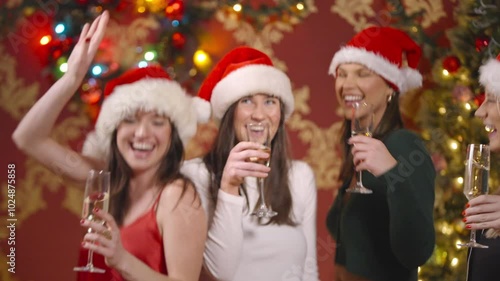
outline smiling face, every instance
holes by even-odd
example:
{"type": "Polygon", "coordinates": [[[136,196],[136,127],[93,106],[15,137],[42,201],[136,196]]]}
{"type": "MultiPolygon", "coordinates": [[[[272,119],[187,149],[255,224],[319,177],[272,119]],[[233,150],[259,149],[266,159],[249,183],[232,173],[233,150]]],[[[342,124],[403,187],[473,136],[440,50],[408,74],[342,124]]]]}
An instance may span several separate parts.
{"type": "Polygon", "coordinates": [[[476,111],[475,116],[483,120],[485,127],[488,132],[490,150],[496,152],[500,152],[500,137],[498,133],[498,128],[500,128],[500,96],[487,91],[486,94],[486,99],[476,111]]]}
{"type": "Polygon", "coordinates": [[[372,105],[374,113],[374,126],[376,127],[380,121],[387,107],[387,101],[389,96],[392,95],[394,90],[389,86],[383,78],[363,65],[355,63],[346,63],[339,66],[336,71],[335,88],[336,94],[339,104],[343,110],[346,119],[351,119],[351,113],[354,102],[364,102],[372,105]]]}
{"type": "Polygon", "coordinates": [[[279,98],[265,94],[258,94],[241,98],[237,103],[234,116],[234,126],[236,137],[238,141],[248,141],[246,129],[248,123],[260,123],[267,124],[269,128],[270,139],[273,139],[278,129],[281,117],[281,104],[279,98]]]}
{"type": "Polygon", "coordinates": [[[165,155],[170,145],[172,127],[168,118],[153,112],[138,111],[135,115],[129,116],[121,122],[117,129],[117,145],[119,151],[127,163],[134,172],[142,172],[151,169],[158,169],[161,161],[165,155]]]}

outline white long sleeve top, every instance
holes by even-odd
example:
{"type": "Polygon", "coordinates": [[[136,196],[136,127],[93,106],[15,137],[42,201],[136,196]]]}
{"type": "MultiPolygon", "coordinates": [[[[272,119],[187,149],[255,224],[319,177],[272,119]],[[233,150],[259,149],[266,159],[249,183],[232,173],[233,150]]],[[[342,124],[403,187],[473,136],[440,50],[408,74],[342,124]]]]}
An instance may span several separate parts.
{"type": "MultiPolygon", "coordinates": [[[[316,252],[316,219],[317,193],[314,175],[311,169],[305,162],[297,161],[292,161],[289,179],[293,205],[292,210],[293,219],[297,224],[296,226],[282,225],[260,225],[256,217],[251,215],[244,196],[235,196],[219,190],[216,206],[211,202],[209,187],[209,174],[201,159],[194,159],[185,162],[182,169],[183,173],[193,181],[200,195],[203,206],[208,216],[209,229],[204,256],[204,263],[214,277],[222,281],[290,281],[300,280],[307,281],[318,281],[318,272],[316,252]]],[[[245,178],[249,205],[252,209],[259,199],[259,195],[256,183],[256,178],[245,178]]]]}

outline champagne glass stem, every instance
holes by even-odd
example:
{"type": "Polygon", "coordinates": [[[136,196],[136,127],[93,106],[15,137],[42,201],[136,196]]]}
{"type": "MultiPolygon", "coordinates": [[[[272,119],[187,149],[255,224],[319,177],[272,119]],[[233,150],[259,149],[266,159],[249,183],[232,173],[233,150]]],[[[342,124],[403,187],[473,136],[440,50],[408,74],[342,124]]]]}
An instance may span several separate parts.
{"type": "Polygon", "coordinates": [[[90,250],[89,248],[88,252],[88,256],[87,267],[93,267],[93,250],[90,250]]]}
{"type": "Polygon", "coordinates": [[[471,230],[470,237],[470,242],[475,243],[476,243],[476,230],[471,230]]]}
{"type": "Polygon", "coordinates": [[[266,205],[264,191],[264,182],[263,178],[258,178],[259,192],[260,192],[261,200],[261,206],[265,206],[266,205]]]}
{"type": "Polygon", "coordinates": [[[363,186],[362,179],[362,171],[359,171],[357,174],[357,185],[359,186],[363,186]]]}

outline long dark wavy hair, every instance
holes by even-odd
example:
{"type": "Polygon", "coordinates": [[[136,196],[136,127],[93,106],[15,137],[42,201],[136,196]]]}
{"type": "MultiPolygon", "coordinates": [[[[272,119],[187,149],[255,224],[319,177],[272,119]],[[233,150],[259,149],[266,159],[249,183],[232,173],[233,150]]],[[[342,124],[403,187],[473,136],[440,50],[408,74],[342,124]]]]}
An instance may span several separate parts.
{"type": "MultiPolygon", "coordinates": [[[[118,149],[116,138],[117,134],[116,128],[112,135],[111,148],[111,153],[108,166],[108,171],[110,171],[110,191],[111,195],[110,202],[110,212],[120,227],[123,223],[124,217],[130,207],[129,192],[130,176],[134,173],[121,154],[118,149]]],[[[167,185],[179,179],[183,181],[183,189],[180,198],[183,197],[190,181],[190,180],[180,173],[180,169],[184,155],[184,148],[176,127],[171,122],[171,142],[168,150],[162,160],[156,174],[156,185],[161,189],[167,185]]]]}
{"type": "MultiPolygon", "coordinates": [[[[399,106],[399,92],[395,91],[391,101],[387,105],[387,107],[378,125],[375,129],[372,137],[377,139],[382,140],[386,137],[393,131],[404,127],[399,106]]],[[[338,179],[344,182],[351,180],[354,174],[354,169],[353,156],[350,151],[350,147],[347,142],[351,135],[351,120],[345,119],[343,123],[341,139],[342,151],[342,159],[343,161],[338,179]]]]}
{"type": "MultiPolygon", "coordinates": [[[[276,133],[271,143],[272,147],[270,165],[271,171],[265,181],[265,193],[266,203],[270,205],[278,214],[269,220],[266,224],[291,225],[296,225],[292,217],[292,199],[289,180],[290,158],[289,143],[284,124],[284,108],[280,100],[281,119],[276,133]]],[[[235,132],[234,123],[234,114],[239,100],[230,106],[221,120],[218,133],[213,146],[211,150],[204,156],[203,160],[211,176],[210,183],[210,192],[213,203],[216,204],[218,191],[220,187],[223,171],[228,157],[231,150],[238,142],[235,132]]],[[[247,197],[246,187],[243,183],[242,187],[243,193],[247,197]]],[[[257,205],[252,208],[257,208],[257,205]]]]}

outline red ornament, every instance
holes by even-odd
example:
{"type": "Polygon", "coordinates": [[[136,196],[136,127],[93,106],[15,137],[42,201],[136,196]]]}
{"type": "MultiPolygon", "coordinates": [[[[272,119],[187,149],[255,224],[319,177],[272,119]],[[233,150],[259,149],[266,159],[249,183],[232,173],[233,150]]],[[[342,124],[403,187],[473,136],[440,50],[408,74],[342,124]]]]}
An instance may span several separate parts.
{"type": "Polygon", "coordinates": [[[455,73],[460,68],[461,64],[459,59],[455,56],[449,56],[444,59],[442,64],[443,68],[449,72],[450,73],[455,73]]]}
{"type": "Polygon", "coordinates": [[[489,45],[489,38],[487,37],[481,36],[483,37],[476,38],[475,41],[475,47],[477,52],[481,52],[483,49],[489,45]]]}
{"type": "Polygon", "coordinates": [[[485,98],[485,93],[483,92],[479,94],[474,98],[474,103],[478,106],[479,106],[484,102],[485,98]]]}
{"type": "Polygon", "coordinates": [[[186,41],[186,37],[181,33],[179,32],[175,32],[172,36],[172,44],[175,48],[180,49],[182,49],[184,46],[186,41]]]}
{"type": "Polygon", "coordinates": [[[174,20],[178,20],[178,21],[182,20],[182,19],[184,15],[184,5],[183,1],[179,0],[173,0],[171,1],[170,1],[165,9],[165,14],[167,18],[173,21],[174,20]]]}
{"type": "Polygon", "coordinates": [[[90,78],[87,82],[83,83],[81,89],[80,94],[81,100],[87,104],[92,105],[93,105],[97,104],[100,100],[102,95],[102,90],[100,86],[100,85],[96,79],[90,78]]]}
{"type": "Polygon", "coordinates": [[[61,57],[61,56],[65,50],[61,40],[57,39],[55,39],[51,41],[50,53],[52,57],[52,59],[56,60],[61,57]]]}

